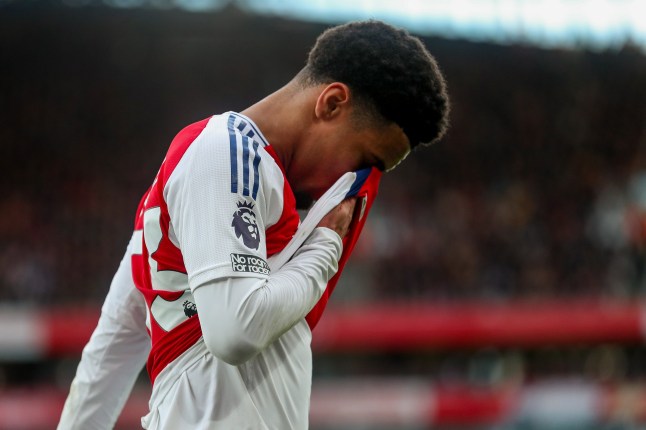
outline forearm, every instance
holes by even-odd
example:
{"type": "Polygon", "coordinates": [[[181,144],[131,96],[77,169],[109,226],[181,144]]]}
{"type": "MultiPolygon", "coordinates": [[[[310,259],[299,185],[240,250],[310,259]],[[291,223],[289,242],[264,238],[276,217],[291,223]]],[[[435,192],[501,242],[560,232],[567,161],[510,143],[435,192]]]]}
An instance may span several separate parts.
{"type": "Polygon", "coordinates": [[[130,393],[138,375],[142,369],[150,348],[150,340],[145,332],[136,331],[121,324],[105,313],[103,313],[90,341],[86,345],[61,416],[58,429],[109,429],[113,427],[130,393]]]}
{"type": "Polygon", "coordinates": [[[150,341],[145,328],[145,304],[142,296],[133,284],[131,272],[131,258],[133,245],[132,240],[114,277],[104,304],[98,324],[84,350],[59,422],[58,430],[84,429],[108,429],[113,427],[119,415],[136,379],[144,364],[150,349],[150,341]]]}
{"type": "Polygon", "coordinates": [[[232,364],[239,364],[251,358],[269,345],[306,315],[320,298],[330,278],[336,273],[341,252],[342,244],[338,235],[329,229],[317,228],[289,262],[266,279],[246,278],[230,278],[209,282],[195,289],[194,294],[205,342],[211,352],[223,360],[232,364]]]}

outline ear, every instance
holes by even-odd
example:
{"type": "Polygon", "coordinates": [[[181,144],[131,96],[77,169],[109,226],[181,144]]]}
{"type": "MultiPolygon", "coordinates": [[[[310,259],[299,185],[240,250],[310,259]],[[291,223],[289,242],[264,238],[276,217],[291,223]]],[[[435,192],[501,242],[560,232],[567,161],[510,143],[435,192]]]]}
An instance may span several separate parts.
{"type": "Polygon", "coordinates": [[[350,90],[348,86],[339,82],[334,82],[325,87],[319,95],[315,107],[315,117],[322,120],[328,120],[336,118],[349,108],[350,96],[350,90]]]}

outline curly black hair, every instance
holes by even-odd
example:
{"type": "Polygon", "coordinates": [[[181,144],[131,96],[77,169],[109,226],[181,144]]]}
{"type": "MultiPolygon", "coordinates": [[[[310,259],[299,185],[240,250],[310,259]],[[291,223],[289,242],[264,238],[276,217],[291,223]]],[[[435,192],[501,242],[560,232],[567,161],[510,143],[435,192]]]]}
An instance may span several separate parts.
{"type": "Polygon", "coordinates": [[[406,31],[377,20],[369,20],[350,23],[331,28],[320,35],[310,52],[303,73],[307,84],[339,82],[346,84],[359,102],[371,107],[384,119],[398,124],[408,137],[412,148],[420,144],[432,144],[443,136],[448,126],[449,100],[445,81],[435,59],[418,38],[411,35],[406,31]]]}

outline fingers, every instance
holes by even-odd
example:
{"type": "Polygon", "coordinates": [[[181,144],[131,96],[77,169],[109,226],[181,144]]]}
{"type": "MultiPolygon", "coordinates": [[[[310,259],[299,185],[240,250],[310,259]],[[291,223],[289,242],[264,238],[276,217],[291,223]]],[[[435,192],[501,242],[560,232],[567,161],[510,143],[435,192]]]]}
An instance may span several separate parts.
{"type": "Polygon", "coordinates": [[[352,220],[356,204],[356,198],[352,197],[344,200],[327,214],[320,222],[317,226],[322,227],[326,227],[335,231],[341,238],[345,238],[352,220]]]}

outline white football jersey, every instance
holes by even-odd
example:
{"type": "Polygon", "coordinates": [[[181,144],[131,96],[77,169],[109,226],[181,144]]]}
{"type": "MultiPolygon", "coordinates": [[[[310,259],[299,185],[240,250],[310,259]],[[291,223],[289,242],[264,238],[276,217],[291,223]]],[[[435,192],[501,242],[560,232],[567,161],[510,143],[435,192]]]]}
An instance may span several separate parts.
{"type": "Polygon", "coordinates": [[[98,325],[85,348],[59,423],[59,430],[112,428],[133,384],[145,355],[149,352],[147,366],[153,385],[149,413],[141,421],[146,429],[307,429],[311,382],[311,328],[316,325],[361,230],[378,186],[380,172],[373,168],[343,175],[317,202],[300,225],[294,197],[274,151],[250,119],[230,111],[193,124],[180,132],[172,143],[153,184],[140,203],[135,222],[135,232],[107,296],[98,325]],[[325,228],[316,228],[323,216],[347,197],[360,197],[362,204],[343,242],[335,232],[325,228]]]}
{"type": "MultiPolygon", "coordinates": [[[[143,200],[136,223],[136,229],[143,237],[141,249],[134,252],[132,263],[135,283],[147,301],[147,326],[153,343],[147,366],[153,385],[149,414],[141,421],[146,429],[201,428],[235,429],[306,428],[311,384],[311,332],[304,318],[255,357],[238,366],[229,365],[209,352],[204,341],[193,293],[196,288],[213,280],[239,278],[267,279],[271,271],[267,259],[284,248],[293,237],[299,224],[294,197],[273,151],[251,120],[239,114],[230,112],[190,125],[175,138],[152,186],[143,200]]],[[[321,279],[323,286],[329,279],[321,279]]]]}

